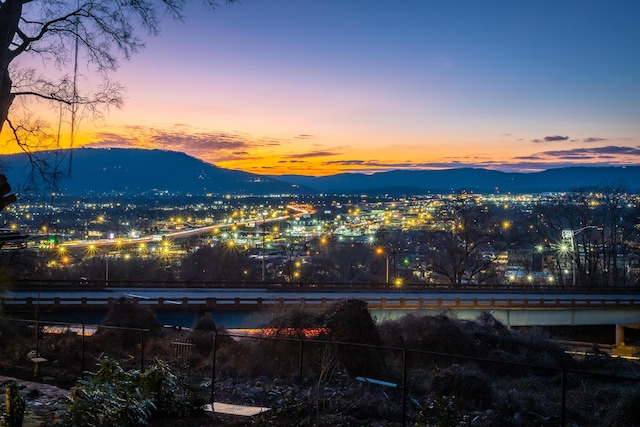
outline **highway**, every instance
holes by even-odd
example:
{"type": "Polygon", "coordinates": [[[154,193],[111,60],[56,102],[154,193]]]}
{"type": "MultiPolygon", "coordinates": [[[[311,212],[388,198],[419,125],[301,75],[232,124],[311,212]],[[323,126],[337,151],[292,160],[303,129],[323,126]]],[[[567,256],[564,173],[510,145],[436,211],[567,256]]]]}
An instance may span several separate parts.
{"type": "MultiPolygon", "coordinates": [[[[314,211],[294,205],[290,205],[286,207],[296,212],[295,213],[272,218],[268,218],[248,219],[244,221],[230,223],[226,222],[200,227],[174,231],[165,233],[160,236],[163,239],[167,239],[171,240],[196,235],[211,233],[217,230],[221,230],[234,227],[241,227],[256,223],[265,224],[289,220],[309,214],[315,213],[314,211]]],[[[78,248],[84,248],[92,246],[97,247],[116,245],[120,246],[146,244],[158,239],[158,235],[148,235],[135,238],[102,239],[98,240],[68,241],[61,242],[59,246],[69,249],[78,248]]]]}

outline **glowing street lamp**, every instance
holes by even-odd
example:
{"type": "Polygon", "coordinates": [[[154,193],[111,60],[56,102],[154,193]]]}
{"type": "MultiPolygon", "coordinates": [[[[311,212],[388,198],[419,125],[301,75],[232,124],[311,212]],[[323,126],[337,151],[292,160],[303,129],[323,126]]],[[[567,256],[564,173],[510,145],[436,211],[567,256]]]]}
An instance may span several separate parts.
{"type": "MultiPolygon", "coordinates": [[[[376,247],[376,255],[386,255],[386,264],[385,283],[390,283],[389,278],[389,259],[391,254],[393,262],[393,271],[394,283],[398,276],[396,266],[396,256],[399,251],[395,248],[391,248],[391,253],[389,253],[381,247],[376,247]]],[[[408,266],[408,258],[406,263],[408,266]]]]}
{"type": "Polygon", "coordinates": [[[385,279],[385,283],[389,283],[389,257],[387,253],[385,252],[383,248],[377,246],[376,250],[376,254],[379,255],[385,255],[386,257],[386,262],[385,279]]]}
{"type": "Polygon", "coordinates": [[[575,288],[576,282],[576,251],[577,253],[574,237],[584,231],[588,229],[597,229],[597,226],[586,226],[575,230],[569,229],[562,229],[562,240],[561,251],[566,253],[571,252],[572,274],[572,283],[575,288]]]}

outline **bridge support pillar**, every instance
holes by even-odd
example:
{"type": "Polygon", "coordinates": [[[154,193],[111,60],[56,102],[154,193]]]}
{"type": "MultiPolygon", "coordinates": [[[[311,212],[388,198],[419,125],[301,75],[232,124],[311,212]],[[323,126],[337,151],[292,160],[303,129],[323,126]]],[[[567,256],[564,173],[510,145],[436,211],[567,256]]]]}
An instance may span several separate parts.
{"type": "Polygon", "coordinates": [[[623,346],[625,345],[624,341],[625,341],[624,331],[625,325],[620,324],[616,324],[615,335],[615,342],[616,346],[623,346]]]}

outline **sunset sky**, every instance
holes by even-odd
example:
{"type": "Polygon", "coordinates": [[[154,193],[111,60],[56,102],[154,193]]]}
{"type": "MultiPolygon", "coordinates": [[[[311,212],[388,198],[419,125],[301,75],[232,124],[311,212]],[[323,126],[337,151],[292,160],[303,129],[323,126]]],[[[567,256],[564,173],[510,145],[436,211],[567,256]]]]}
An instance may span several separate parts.
{"type": "Polygon", "coordinates": [[[113,78],[127,87],[125,107],[112,111],[99,122],[83,120],[76,146],[160,148],[184,152],[219,166],[263,174],[323,175],[349,171],[371,172],[395,169],[479,167],[510,171],[532,171],[570,165],[640,165],[640,0],[593,1],[589,0],[484,1],[470,0],[244,0],[231,6],[210,11],[196,1],[185,10],[185,22],[165,21],[160,36],[148,39],[146,49],[121,66],[113,78]]]}

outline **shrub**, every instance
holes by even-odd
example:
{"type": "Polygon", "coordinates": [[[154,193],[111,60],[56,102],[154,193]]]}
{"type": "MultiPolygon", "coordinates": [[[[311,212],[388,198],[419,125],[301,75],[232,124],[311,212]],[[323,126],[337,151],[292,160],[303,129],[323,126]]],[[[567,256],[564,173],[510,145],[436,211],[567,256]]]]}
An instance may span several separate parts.
{"type": "Polygon", "coordinates": [[[79,382],[72,399],[72,403],[62,424],[76,427],[91,426],[99,427],[118,426],[122,427],[148,425],[151,415],[155,412],[161,412],[168,415],[178,413],[185,407],[185,403],[177,401],[177,382],[168,365],[161,362],[143,372],[125,370],[114,360],[106,358],[100,361],[98,371],[93,375],[79,382]]]}
{"type": "Polygon", "coordinates": [[[455,397],[455,408],[472,410],[487,409],[491,406],[493,399],[493,391],[491,385],[484,376],[472,369],[462,367],[458,365],[454,365],[441,371],[434,376],[431,385],[432,394],[439,397],[455,397]]]}
{"type": "Polygon", "coordinates": [[[380,350],[366,346],[382,346],[382,340],[378,329],[369,312],[365,301],[356,299],[347,299],[337,303],[322,315],[324,326],[330,330],[330,337],[338,343],[351,343],[356,345],[342,344],[337,344],[337,352],[339,360],[351,376],[362,376],[378,378],[386,373],[385,363],[380,350]],[[356,344],[365,344],[362,347],[356,344]]]}
{"type": "Polygon", "coordinates": [[[199,319],[194,324],[189,335],[189,338],[194,346],[195,351],[199,353],[202,357],[210,354],[212,350],[214,335],[218,349],[222,345],[232,344],[233,340],[228,334],[224,327],[216,325],[213,318],[210,313],[207,313],[199,319]]]}
{"type": "Polygon", "coordinates": [[[464,324],[459,321],[443,315],[433,316],[417,316],[409,314],[396,321],[383,323],[380,328],[384,340],[387,345],[398,347],[405,346],[410,349],[433,352],[452,354],[473,355],[476,344],[468,332],[463,328],[464,324]]]}
{"type": "Polygon", "coordinates": [[[140,306],[131,302],[124,298],[120,298],[116,303],[112,305],[95,334],[96,339],[100,339],[102,335],[106,334],[109,341],[113,340],[127,349],[139,344],[141,340],[140,333],[140,329],[149,330],[144,335],[153,336],[160,336],[162,332],[162,327],[149,307],[140,306]],[[118,328],[129,328],[127,329],[113,329],[113,327],[118,328]]]}
{"type": "Polygon", "coordinates": [[[136,371],[124,371],[116,361],[109,359],[101,359],[100,367],[95,375],[79,381],[79,385],[74,394],[64,424],[71,426],[94,426],[98,427],[115,426],[130,426],[147,425],[154,405],[151,400],[143,395],[137,383],[136,371]]]}
{"type": "Polygon", "coordinates": [[[4,423],[1,425],[5,425],[8,427],[21,427],[23,423],[25,408],[25,402],[20,393],[17,385],[14,381],[10,381],[5,387],[6,401],[6,413],[4,417],[4,423]]]}

